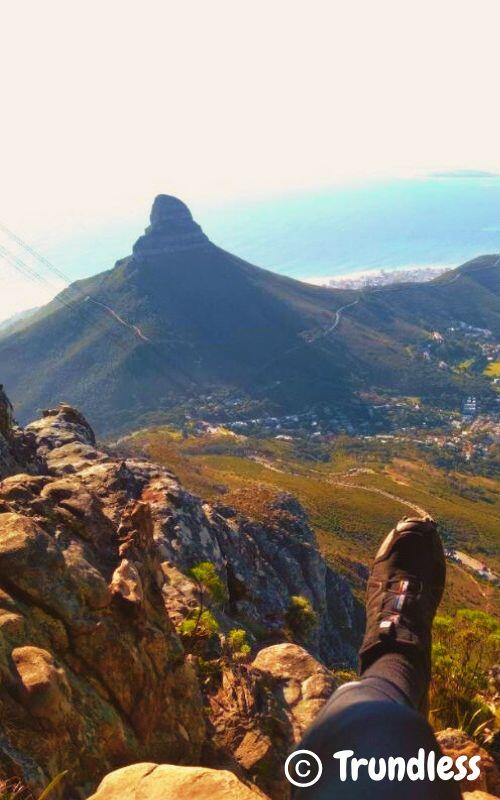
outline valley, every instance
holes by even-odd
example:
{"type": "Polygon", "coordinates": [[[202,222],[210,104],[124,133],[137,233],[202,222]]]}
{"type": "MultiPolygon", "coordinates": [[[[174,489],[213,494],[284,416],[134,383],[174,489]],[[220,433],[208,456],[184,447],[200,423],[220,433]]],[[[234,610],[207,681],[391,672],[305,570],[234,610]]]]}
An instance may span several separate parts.
{"type": "Polygon", "coordinates": [[[255,519],[263,518],[270,498],[286,491],[298,498],[308,514],[322,552],[333,568],[347,576],[352,587],[361,598],[369,564],[381,540],[397,519],[405,515],[429,513],[438,520],[448,555],[448,585],[442,607],[449,611],[465,605],[497,613],[500,609],[498,538],[500,522],[500,498],[494,474],[488,476],[482,460],[458,459],[452,469],[446,464],[447,450],[439,441],[421,447],[412,436],[360,436],[340,435],[321,442],[309,435],[243,435],[222,426],[193,424],[192,429],[169,426],[142,430],[118,440],[111,448],[123,455],[143,455],[170,466],[188,487],[214,503],[235,508],[255,519]]]}

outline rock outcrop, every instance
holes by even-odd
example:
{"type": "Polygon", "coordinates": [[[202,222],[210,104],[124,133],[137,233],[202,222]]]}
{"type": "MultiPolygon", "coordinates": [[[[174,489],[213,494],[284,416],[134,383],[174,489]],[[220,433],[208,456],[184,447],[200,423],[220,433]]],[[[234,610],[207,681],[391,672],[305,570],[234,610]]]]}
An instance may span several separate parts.
{"type": "Polygon", "coordinates": [[[145,234],[138,239],[133,248],[134,260],[139,261],[149,258],[155,258],[177,252],[210,246],[210,242],[198,224],[194,222],[192,215],[188,208],[182,201],[175,197],[167,195],[158,195],[154,201],[150,217],[150,226],[146,229],[145,234]]]}
{"type": "MultiPolygon", "coordinates": [[[[316,547],[314,536],[301,505],[291,495],[282,495],[269,502],[265,523],[249,519],[224,506],[223,513],[173,484],[170,478],[159,475],[152,479],[142,496],[150,504],[155,526],[155,536],[164,559],[182,571],[196,563],[209,560],[215,564],[227,587],[229,600],[228,613],[248,622],[250,629],[258,628],[264,641],[282,637],[292,596],[302,596],[308,598],[319,622],[301,643],[328,665],[354,665],[356,657],[356,646],[363,619],[346,579],[330,570],[316,547]]],[[[178,582],[173,581],[164,588],[171,614],[186,610],[186,598],[179,597],[178,582]]]]}
{"type": "Polygon", "coordinates": [[[225,670],[219,691],[209,697],[211,733],[210,740],[212,749],[209,755],[211,762],[223,766],[235,761],[238,768],[274,800],[286,800],[290,793],[290,786],[284,777],[283,765],[287,757],[337,686],[333,674],[301,647],[291,643],[283,643],[261,649],[250,664],[225,670]]]}
{"type": "Polygon", "coordinates": [[[230,772],[199,767],[179,767],[171,765],[160,765],[144,763],[124,768],[108,775],[102,782],[97,791],[89,800],[136,800],[140,797],[146,800],[217,800],[265,800],[264,795],[256,789],[245,784],[230,772]]]}
{"type": "Polygon", "coordinates": [[[93,449],[94,437],[83,417],[65,405],[28,430],[44,460],[43,475],[16,474],[3,479],[0,490],[0,772],[35,786],[45,784],[50,775],[69,768],[71,785],[91,788],[97,779],[115,767],[145,758],[191,764],[199,759],[206,731],[199,683],[166,612],[162,591],[163,576],[149,506],[127,490],[128,473],[122,478],[120,464],[102,463],[107,458],[93,449]],[[106,484],[110,484],[109,507],[106,502],[106,484]]]}
{"type": "Polygon", "coordinates": [[[68,786],[89,792],[107,772],[133,762],[225,765],[258,783],[277,798],[286,797],[281,779],[261,780],[266,768],[279,769],[280,760],[335,687],[331,673],[303,648],[286,641],[286,614],[292,594],[308,598],[319,622],[303,644],[328,664],[352,660],[358,622],[356,607],[345,581],[325,567],[301,507],[289,496],[278,499],[267,523],[252,522],[228,508],[222,513],[185,491],[168,469],[140,459],[121,460],[96,446],[95,436],[82,414],[64,403],[14,435],[18,455],[4,471],[0,487],[0,779],[17,777],[36,788],[61,770],[69,769],[68,786]],[[238,662],[222,657],[218,682],[208,686],[199,673],[196,657],[187,657],[174,627],[199,602],[196,586],[184,573],[202,560],[214,564],[228,599],[223,608],[214,608],[223,634],[236,627],[245,629],[255,657],[238,662]]]}

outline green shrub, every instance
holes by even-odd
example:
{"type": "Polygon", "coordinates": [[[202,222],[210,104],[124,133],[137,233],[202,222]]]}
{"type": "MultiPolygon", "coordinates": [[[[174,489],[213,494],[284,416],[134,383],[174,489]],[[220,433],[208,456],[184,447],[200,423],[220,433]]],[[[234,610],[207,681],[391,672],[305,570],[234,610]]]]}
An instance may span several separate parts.
{"type": "Polygon", "coordinates": [[[202,681],[205,687],[208,687],[220,685],[222,673],[221,659],[204,659],[203,657],[199,657],[197,663],[198,676],[202,681]]]}
{"type": "Polygon", "coordinates": [[[306,597],[298,595],[299,596],[291,596],[289,606],[285,618],[288,626],[293,635],[301,639],[307,639],[314,628],[318,623],[318,618],[310,602],[306,597]]]}
{"type": "Polygon", "coordinates": [[[199,606],[189,612],[188,616],[177,626],[177,631],[182,637],[185,644],[189,642],[189,648],[192,652],[196,646],[196,641],[208,640],[215,634],[219,632],[219,624],[213,613],[206,605],[206,595],[209,595],[213,603],[222,604],[227,598],[227,591],[224,583],[217,573],[214,565],[210,562],[201,562],[188,570],[187,575],[196,583],[199,593],[199,606]]]}
{"type": "Polygon", "coordinates": [[[207,609],[202,610],[200,607],[192,610],[186,619],[181,622],[177,629],[181,636],[190,638],[194,637],[203,638],[208,638],[219,631],[219,624],[211,611],[207,609]]]}
{"type": "Polygon", "coordinates": [[[228,634],[226,641],[230,654],[234,657],[240,657],[245,658],[251,653],[251,647],[247,640],[247,632],[243,629],[231,629],[228,634]]]}
{"type": "Polygon", "coordinates": [[[358,673],[354,670],[350,669],[334,669],[334,676],[338,687],[344,684],[352,682],[358,681],[359,679],[358,673]]]}
{"type": "Polygon", "coordinates": [[[471,735],[478,735],[482,727],[492,719],[492,710],[482,695],[487,691],[488,670],[498,659],[500,643],[500,622],[485,612],[461,609],[452,616],[439,616],[435,618],[433,636],[433,674],[430,696],[431,720],[436,729],[450,727],[459,728],[471,735]]]}
{"type": "Polygon", "coordinates": [[[197,584],[201,591],[207,590],[216,603],[223,604],[227,599],[227,591],[224,583],[217,573],[214,563],[208,562],[201,562],[188,570],[187,575],[197,584]]]}

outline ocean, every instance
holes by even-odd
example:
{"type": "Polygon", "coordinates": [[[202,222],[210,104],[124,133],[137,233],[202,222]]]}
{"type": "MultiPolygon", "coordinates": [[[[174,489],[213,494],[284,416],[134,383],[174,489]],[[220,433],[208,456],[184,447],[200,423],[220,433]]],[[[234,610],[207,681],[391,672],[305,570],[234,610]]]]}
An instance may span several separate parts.
{"type": "Polygon", "coordinates": [[[265,199],[257,203],[238,203],[227,207],[200,209],[201,222],[208,235],[217,243],[248,261],[284,274],[307,280],[376,269],[394,269],[417,266],[455,266],[480,254],[500,252],[500,177],[474,177],[470,176],[360,182],[318,191],[265,199]]]}
{"type": "MultiPolygon", "coordinates": [[[[500,252],[500,176],[449,176],[353,182],[313,191],[306,191],[214,204],[182,198],[190,207],[194,216],[214,243],[250,262],[283,274],[306,280],[310,280],[377,269],[395,269],[418,266],[456,266],[480,254],[500,252]]],[[[108,269],[119,259],[131,253],[131,246],[146,226],[152,198],[128,218],[103,221],[100,226],[90,226],[81,231],[73,231],[71,239],[64,241],[39,241],[33,243],[73,280],[108,269]]]]}

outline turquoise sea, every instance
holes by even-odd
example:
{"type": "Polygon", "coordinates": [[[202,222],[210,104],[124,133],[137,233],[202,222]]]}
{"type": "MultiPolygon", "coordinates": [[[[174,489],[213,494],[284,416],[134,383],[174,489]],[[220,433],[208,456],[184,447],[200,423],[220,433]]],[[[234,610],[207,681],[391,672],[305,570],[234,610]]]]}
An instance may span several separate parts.
{"type": "MultiPolygon", "coordinates": [[[[391,269],[419,265],[457,265],[479,254],[500,252],[500,176],[451,176],[346,183],[327,189],[264,197],[260,200],[241,200],[215,205],[192,201],[184,196],[194,216],[214,242],[244,259],[277,272],[304,279],[382,268],[391,269]]],[[[132,217],[107,223],[103,230],[88,230],[68,243],[52,247],[49,255],[57,265],[65,264],[72,277],[79,277],[107,269],[119,258],[129,254],[132,244],[145,226],[149,207],[132,217]]]]}

